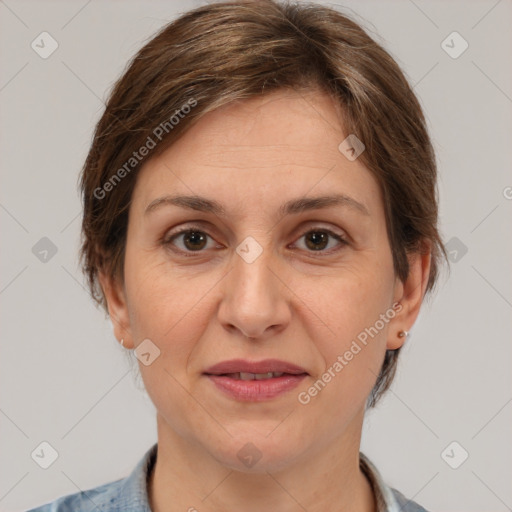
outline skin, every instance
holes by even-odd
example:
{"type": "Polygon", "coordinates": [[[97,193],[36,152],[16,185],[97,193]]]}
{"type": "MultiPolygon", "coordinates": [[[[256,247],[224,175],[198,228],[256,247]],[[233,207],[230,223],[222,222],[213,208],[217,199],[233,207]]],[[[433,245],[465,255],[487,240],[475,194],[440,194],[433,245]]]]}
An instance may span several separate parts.
{"type": "Polygon", "coordinates": [[[370,485],[359,469],[359,451],[366,400],[377,378],[386,349],[397,349],[406,340],[397,333],[411,328],[417,318],[426,287],[431,255],[410,255],[410,275],[404,283],[395,276],[386,228],[382,196],[374,177],[359,160],[349,161],[337,148],[345,138],[341,114],[329,96],[315,89],[307,92],[278,91],[263,97],[230,104],[206,115],[170,148],[144,165],[139,173],[130,208],[123,283],[100,275],[116,337],[130,350],[148,337],[162,352],[149,366],[138,363],[145,387],[157,410],[158,456],[148,492],[153,511],[218,510],[338,511],[371,512],[377,508],[370,485]],[[221,393],[203,373],[210,365],[233,358],[256,360],[275,358],[295,363],[310,373],[299,387],[272,400],[256,403],[239,402],[221,393]],[[398,301],[403,308],[306,406],[298,402],[298,393],[308,389],[349,347],[359,333],[373,324],[398,301]],[[342,205],[280,217],[277,209],[289,199],[333,194],[346,194],[366,206],[369,216],[342,205]],[[200,195],[220,202],[226,210],[226,217],[167,205],[145,215],[147,204],[167,194],[200,195]],[[237,246],[249,235],[261,245],[262,254],[250,265],[236,253],[237,246]],[[163,245],[179,227],[200,228],[206,239],[202,244],[180,235],[168,246],[163,245]],[[236,455],[247,442],[256,446],[262,458],[248,469],[236,455]],[[327,229],[347,239],[345,245],[330,237],[327,242],[308,241],[312,233],[327,229]]]}

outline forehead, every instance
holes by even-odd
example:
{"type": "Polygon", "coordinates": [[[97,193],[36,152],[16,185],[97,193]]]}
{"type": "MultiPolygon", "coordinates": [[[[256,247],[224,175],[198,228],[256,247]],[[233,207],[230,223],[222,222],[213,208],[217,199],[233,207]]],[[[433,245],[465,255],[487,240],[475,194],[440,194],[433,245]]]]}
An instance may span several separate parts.
{"type": "Polygon", "coordinates": [[[232,103],[204,115],[187,133],[158,156],[148,161],[140,170],[132,199],[135,207],[142,212],[153,201],[166,193],[187,195],[216,196],[223,202],[238,203],[238,208],[250,207],[250,197],[254,208],[278,199],[283,203],[287,196],[323,195],[334,192],[354,196],[371,211],[377,206],[369,204],[380,198],[376,180],[359,160],[349,161],[337,148],[348,135],[344,131],[340,110],[328,95],[319,91],[298,92],[294,91],[279,91],[262,97],[232,103]]]}
{"type": "MultiPolygon", "coordinates": [[[[316,165],[318,159],[332,161],[338,154],[338,144],[332,144],[343,137],[342,120],[338,115],[336,105],[330,97],[319,91],[307,91],[301,92],[285,90],[275,92],[262,97],[231,103],[207,114],[195,128],[194,138],[204,143],[196,148],[198,156],[213,158],[215,163],[221,165],[225,161],[229,166],[236,165],[242,168],[249,166],[268,167],[282,162],[301,163],[308,165],[316,165]]],[[[193,141],[189,138],[184,145],[193,141]]]]}

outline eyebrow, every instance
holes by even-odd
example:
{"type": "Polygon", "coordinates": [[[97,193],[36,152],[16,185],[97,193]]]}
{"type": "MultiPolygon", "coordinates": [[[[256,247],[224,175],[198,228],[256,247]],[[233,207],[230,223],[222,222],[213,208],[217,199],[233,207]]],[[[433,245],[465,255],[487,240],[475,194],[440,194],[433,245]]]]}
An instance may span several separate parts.
{"type": "MultiPolygon", "coordinates": [[[[348,208],[363,215],[370,216],[369,212],[365,205],[347,195],[341,194],[324,196],[296,198],[288,201],[281,206],[278,211],[281,216],[301,213],[305,211],[329,208],[330,207],[340,206],[348,208]]],[[[145,209],[144,216],[164,206],[168,205],[172,205],[187,209],[203,212],[212,213],[220,217],[226,217],[226,212],[222,205],[216,201],[203,197],[195,195],[186,196],[178,195],[172,196],[168,195],[153,200],[145,209]]]]}

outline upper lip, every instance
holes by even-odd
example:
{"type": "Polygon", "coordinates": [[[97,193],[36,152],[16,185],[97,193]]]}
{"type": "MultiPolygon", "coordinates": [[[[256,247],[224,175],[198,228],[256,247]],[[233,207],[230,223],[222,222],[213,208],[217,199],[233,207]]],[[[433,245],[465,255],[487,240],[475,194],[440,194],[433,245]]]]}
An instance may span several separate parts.
{"type": "Polygon", "coordinates": [[[292,363],[275,359],[267,359],[259,361],[251,361],[240,359],[235,359],[231,360],[225,361],[216,364],[206,369],[204,373],[209,374],[218,375],[243,372],[248,373],[260,374],[274,372],[279,372],[291,374],[300,374],[307,373],[305,369],[292,363]]]}

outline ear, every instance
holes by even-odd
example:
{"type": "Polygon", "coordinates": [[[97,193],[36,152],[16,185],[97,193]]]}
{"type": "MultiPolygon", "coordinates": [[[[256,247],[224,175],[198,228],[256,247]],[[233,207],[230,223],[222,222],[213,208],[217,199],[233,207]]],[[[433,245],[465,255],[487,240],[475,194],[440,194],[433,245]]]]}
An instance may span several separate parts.
{"type": "Polygon", "coordinates": [[[409,266],[409,274],[405,282],[398,280],[395,289],[395,298],[394,303],[399,302],[402,307],[397,315],[395,316],[393,324],[397,330],[389,333],[387,344],[387,349],[392,350],[400,348],[406,341],[406,336],[400,337],[399,334],[400,330],[409,331],[416,321],[422,304],[428,281],[430,271],[431,259],[431,242],[425,242],[425,249],[421,252],[413,253],[408,256],[409,266]]]}
{"type": "Polygon", "coordinates": [[[125,289],[119,278],[115,278],[99,270],[98,278],[106,298],[110,318],[112,322],[115,336],[125,348],[134,349],[134,344],[130,324],[130,319],[127,305],[125,289]]]}

